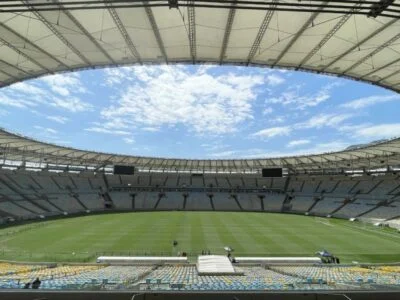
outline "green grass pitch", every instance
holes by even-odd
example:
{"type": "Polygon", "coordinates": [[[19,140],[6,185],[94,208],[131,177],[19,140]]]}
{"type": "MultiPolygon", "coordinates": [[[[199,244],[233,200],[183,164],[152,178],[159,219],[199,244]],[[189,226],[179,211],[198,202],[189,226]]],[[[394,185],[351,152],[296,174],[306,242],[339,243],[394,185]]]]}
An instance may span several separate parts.
{"type": "Polygon", "coordinates": [[[316,251],[326,249],[340,257],[342,262],[391,262],[400,261],[400,234],[393,230],[376,228],[370,225],[358,224],[344,220],[328,219],[285,214],[233,212],[139,212],[135,213],[103,214],[53,220],[3,228],[0,232],[0,259],[27,261],[75,261],[80,262],[93,261],[99,255],[176,255],[178,251],[187,251],[192,257],[201,253],[202,249],[208,249],[214,254],[224,254],[223,246],[229,246],[235,249],[234,256],[313,256],[316,251]],[[174,249],[172,240],[177,240],[179,244],[174,249]]]}

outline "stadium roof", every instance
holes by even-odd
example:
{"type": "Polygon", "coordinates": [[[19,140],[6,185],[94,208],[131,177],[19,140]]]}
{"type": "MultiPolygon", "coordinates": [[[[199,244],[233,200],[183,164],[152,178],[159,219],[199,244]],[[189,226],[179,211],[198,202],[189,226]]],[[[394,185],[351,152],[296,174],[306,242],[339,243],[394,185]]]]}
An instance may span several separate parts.
{"type": "Polygon", "coordinates": [[[278,67],[330,74],[368,82],[400,92],[400,0],[372,0],[300,1],[296,0],[276,1],[225,0],[161,1],[112,0],[14,1],[0,1],[0,86],[48,74],[91,68],[137,64],[187,63],[194,64],[207,63],[278,67]]]}
{"type": "Polygon", "coordinates": [[[132,165],[142,170],[155,170],[205,172],[233,172],[258,171],[264,168],[282,167],[294,172],[299,172],[317,170],[329,170],[338,169],[349,170],[383,168],[400,165],[400,138],[360,147],[350,150],[321,154],[275,158],[253,159],[216,160],[179,159],[131,156],[95,152],[81,150],[49,144],[11,133],[0,129],[0,165],[6,161],[24,161],[37,163],[61,165],[88,166],[99,168],[114,165],[132,165]]]}
{"type": "MultiPolygon", "coordinates": [[[[159,1],[113,0],[13,1],[0,1],[0,87],[43,75],[91,68],[140,64],[204,63],[285,68],[340,76],[368,82],[399,92],[400,88],[400,0],[365,0],[307,1],[289,0],[285,1],[229,0],[159,1]]],[[[106,165],[127,164],[150,170],[215,171],[232,171],[257,170],[267,167],[285,167],[293,170],[374,168],[400,164],[400,138],[356,149],[324,154],[281,158],[224,160],[190,160],[129,156],[91,152],[53,145],[37,141],[0,130],[0,159],[9,160],[100,167],[106,165]]]]}

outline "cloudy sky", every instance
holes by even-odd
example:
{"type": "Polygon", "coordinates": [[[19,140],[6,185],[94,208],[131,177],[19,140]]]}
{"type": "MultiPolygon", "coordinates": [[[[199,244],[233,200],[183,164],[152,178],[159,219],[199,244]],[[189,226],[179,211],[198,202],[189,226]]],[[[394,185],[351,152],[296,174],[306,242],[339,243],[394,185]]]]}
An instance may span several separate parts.
{"type": "Polygon", "coordinates": [[[257,68],[206,66],[141,66],[87,71],[50,76],[15,84],[0,90],[0,127],[40,140],[66,146],[106,152],[149,156],[217,159],[221,158],[258,157],[270,157],[341,150],[350,145],[400,136],[400,95],[368,84],[325,76],[296,72],[257,68]]]}

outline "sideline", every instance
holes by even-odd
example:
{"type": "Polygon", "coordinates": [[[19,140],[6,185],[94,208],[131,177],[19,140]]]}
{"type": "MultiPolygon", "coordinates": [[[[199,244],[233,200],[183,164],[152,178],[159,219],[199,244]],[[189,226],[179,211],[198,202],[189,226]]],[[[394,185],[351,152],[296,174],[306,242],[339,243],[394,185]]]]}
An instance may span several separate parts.
{"type": "MultiPolygon", "coordinates": [[[[383,232],[379,231],[375,229],[372,229],[360,227],[356,225],[341,224],[345,227],[362,231],[365,231],[378,234],[379,235],[383,235],[388,236],[394,238],[396,242],[400,242],[400,235],[396,235],[395,233],[383,232]]],[[[368,223],[367,226],[370,226],[368,223]]]]}
{"type": "Polygon", "coordinates": [[[325,220],[325,218],[315,218],[314,221],[318,223],[326,225],[326,226],[335,227],[335,225],[330,223],[329,220],[325,220]]]}

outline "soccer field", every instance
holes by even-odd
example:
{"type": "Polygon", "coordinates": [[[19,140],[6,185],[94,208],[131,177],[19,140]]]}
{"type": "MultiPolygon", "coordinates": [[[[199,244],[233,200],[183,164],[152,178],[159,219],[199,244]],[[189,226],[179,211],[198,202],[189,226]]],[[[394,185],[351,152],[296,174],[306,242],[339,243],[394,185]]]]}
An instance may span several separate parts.
{"type": "Polygon", "coordinates": [[[235,256],[312,256],[318,250],[326,249],[340,258],[342,262],[389,262],[400,261],[400,235],[393,230],[375,228],[374,226],[354,223],[344,220],[329,219],[283,214],[232,212],[142,212],[134,213],[103,214],[54,220],[9,227],[0,229],[0,259],[32,261],[94,261],[98,255],[175,255],[180,251],[184,251],[193,256],[200,254],[203,249],[209,250],[214,254],[224,254],[223,246],[233,247],[235,256]],[[178,246],[173,247],[172,240],[178,240],[178,246]]]}

